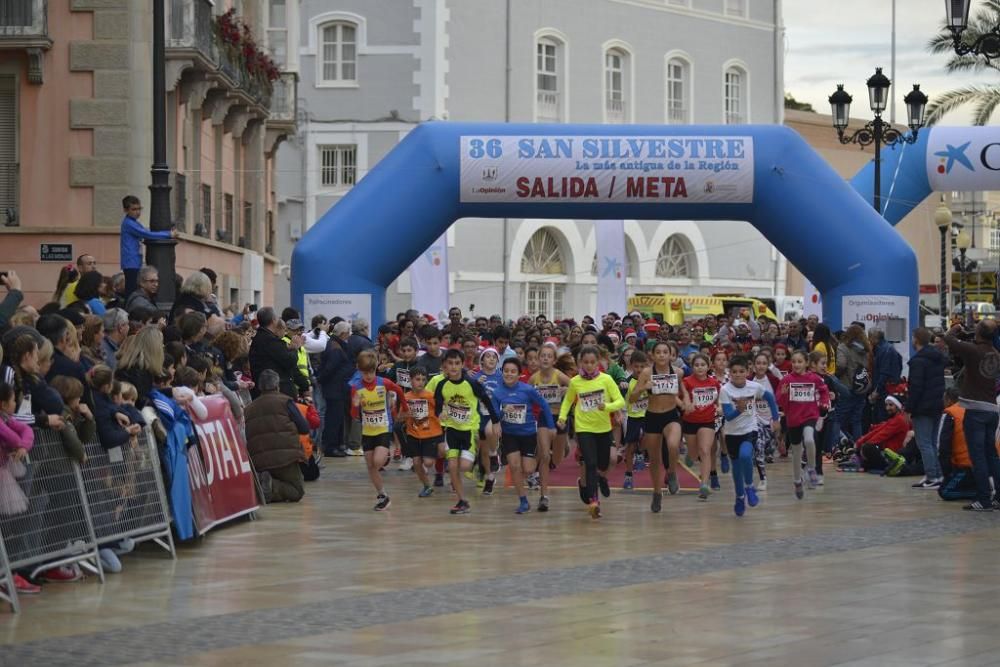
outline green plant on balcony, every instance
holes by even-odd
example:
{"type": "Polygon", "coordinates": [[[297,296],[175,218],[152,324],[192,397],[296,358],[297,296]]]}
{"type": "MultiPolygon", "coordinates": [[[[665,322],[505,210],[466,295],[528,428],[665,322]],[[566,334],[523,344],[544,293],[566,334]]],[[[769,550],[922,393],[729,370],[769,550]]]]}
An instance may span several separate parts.
{"type": "Polygon", "coordinates": [[[237,17],[233,8],[215,18],[213,31],[217,46],[240,71],[243,80],[247,82],[250,89],[256,89],[263,92],[263,97],[270,97],[273,89],[273,82],[280,77],[280,71],[271,58],[257,46],[250,27],[237,17]]]}

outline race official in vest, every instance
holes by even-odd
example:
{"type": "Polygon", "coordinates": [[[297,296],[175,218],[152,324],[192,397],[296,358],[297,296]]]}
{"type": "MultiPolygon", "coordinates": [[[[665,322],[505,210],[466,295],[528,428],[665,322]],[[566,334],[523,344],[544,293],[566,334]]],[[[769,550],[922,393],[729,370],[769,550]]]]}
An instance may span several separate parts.
{"type": "MultiPolygon", "coordinates": [[[[311,386],[312,378],[308,352],[304,344],[305,339],[304,334],[305,329],[302,321],[298,319],[292,319],[286,322],[286,334],[281,339],[292,349],[296,349],[297,353],[297,369],[302,376],[311,386]],[[303,344],[296,348],[292,347],[293,340],[302,340],[303,344]]],[[[298,380],[295,383],[301,385],[298,380]]]]}
{"type": "Polygon", "coordinates": [[[245,426],[248,451],[259,478],[267,502],[298,502],[304,496],[303,477],[299,463],[305,459],[299,436],[309,433],[309,427],[293,400],[279,390],[280,378],[274,370],[265,370],[255,379],[261,394],[245,409],[245,426]]]}

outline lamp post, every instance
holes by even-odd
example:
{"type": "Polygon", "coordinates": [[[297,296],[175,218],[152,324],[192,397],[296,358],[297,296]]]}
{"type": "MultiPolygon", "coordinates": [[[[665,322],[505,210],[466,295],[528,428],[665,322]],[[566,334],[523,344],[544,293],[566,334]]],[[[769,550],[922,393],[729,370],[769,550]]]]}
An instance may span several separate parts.
{"type": "MultiPolygon", "coordinates": [[[[172,227],[170,207],[169,167],[166,154],[166,100],[165,77],[165,0],[153,0],[153,63],[152,70],[153,140],[153,163],[151,167],[150,206],[150,230],[155,231],[169,231],[172,227]]],[[[160,279],[157,301],[162,306],[172,306],[175,296],[175,250],[176,240],[147,240],[147,264],[158,268],[160,279]]]]}
{"type": "Polygon", "coordinates": [[[946,25],[951,33],[955,53],[960,56],[983,56],[988,63],[993,59],[1000,57],[1000,22],[985,32],[972,34],[971,42],[963,39],[963,34],[968,27],[971,0],[945,0],[946,18],[946,25]]]}
{"type": "Polygon", "coordinates": [[[911,131],[908,135],[904,135],[882,119],[882,114],[886,109],[891,82],[882,72],[882,68],[876,68],[875,74],[866,81],[869,94],[870,107],[875,118],[849,136],[845,134],[850,118],[849,111],[853,97],[844,90],[844,84],[838,84],[837,89],[828,99],[831,105],[833,125],[842,144],[856,143],[862,148],[874,144],[874,191],[873,206],[881,215],[881,147],[894,145],[902,142],[912,144],[916,141],[919,129],[923,127],[928,99],[916,83],[903,100],[907,108],[908,124],[911,131]]]}
{"type": "Polygon", "coordinates": [[[934,221],[940,231],[940,284],[939,288],[940,304],[940,315],[942,319],[942,326],[947,329],[949,305],[948,301],[949,295],[947,275],[948,243],[953,218],[951,209],[942,201],[934,214],[934,221]]]}
{"type": "Polygon", "coordinates": [[[967,324],[966,285],[966,278],[967,268],[966,254],[971,245],[971,237],[969,233],[963,229],[958,234],[955,242],[959,253],[960,291],[960,310],[963,323],[967,324]]]}

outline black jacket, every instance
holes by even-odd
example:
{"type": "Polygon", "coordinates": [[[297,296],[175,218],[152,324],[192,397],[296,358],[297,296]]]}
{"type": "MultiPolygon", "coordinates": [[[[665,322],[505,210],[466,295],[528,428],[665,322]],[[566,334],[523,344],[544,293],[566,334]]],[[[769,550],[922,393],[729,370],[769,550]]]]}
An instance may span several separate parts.
{"type": "Polygon", "coordinates": [[[346,343],[335,337],[331,336],[322,356],[317,376],[317,380],[324,396],[328,401],[341,400],[346,400],[348,393],[347,383],[355,371],[355,363],[349,358],[346,348],[346,343]]]}
{"type": "Polygon", "coordinates": [[[54,353],[51,366],[45,378],[47,382],[51,382],[53,378],[61,375],[71,377],[80,381],[84,387],[83,401],[93,410],[95,406],[89,382],[83,364],[79,362],[75,362],[65,355],[60,350],[56,349],[54,353]]]}
{"type": "Polygon", "coordinates": [[[361,334],[353,333],[349,338],[346,345],[346,349],[349,357],[352,363],[356,363],[357,356],[362,351],[369,349],[373,349],[375,346],[371,339],[361,334]]]}
{"type": "Polygon", "coordinates": [[[912,356],[909,361],[908,394],[906,409],[912,416],[939,416],[943,409],[943,393],[945,389],[945,369],[947,361],[943,354],[932,346],[925,346],[912,356]]]}
{"type": "MultiPolygon", "coordinates": [[[[249,352],[249,362],[252,376],[258,384],[261,373],[266,370],[274,370],[280,378],[279,391],[294,399],[298,394],[298,390],[307,391],[309,387],[309,381],[297,370],[298,356],[296,350],[290,349],[287,344],[268,329],[260,327],[254,337],[249,352]]],[[[261,394],[255,385],[251,393],[254,398],[261,394]]]]}

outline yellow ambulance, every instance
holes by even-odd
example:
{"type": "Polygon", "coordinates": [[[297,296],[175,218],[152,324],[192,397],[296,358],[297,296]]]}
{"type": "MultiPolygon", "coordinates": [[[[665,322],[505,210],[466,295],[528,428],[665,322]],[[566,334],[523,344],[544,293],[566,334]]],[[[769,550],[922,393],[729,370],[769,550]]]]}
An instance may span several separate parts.
{"type": "Polygon", "coordinates": [[[762,316],[777,320],[772,308],[765,301],[739,294],[717,294],[706,296],[666,293],[637,293],[628,299],[628,312],[638,311],[646,317],[653,317],[675,326],[687,321],[699,319],[709,315],[724,313],[731,318],[740,317],[745,319],[749,316],[756,319],[762,316]]]}

